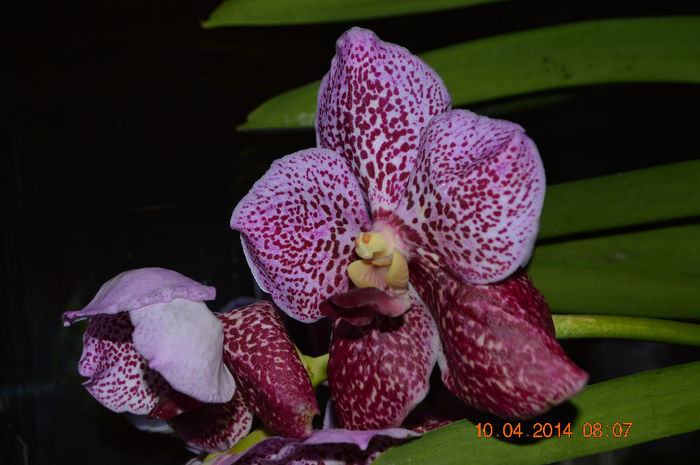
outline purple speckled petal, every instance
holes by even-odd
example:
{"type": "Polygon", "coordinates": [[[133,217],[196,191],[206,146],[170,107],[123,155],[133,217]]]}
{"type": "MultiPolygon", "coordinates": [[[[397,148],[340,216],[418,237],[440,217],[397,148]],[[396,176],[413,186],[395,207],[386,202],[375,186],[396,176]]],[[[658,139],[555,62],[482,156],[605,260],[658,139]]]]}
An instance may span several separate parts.
{"type": "Polygon", "coordinates": [[[142,268],[121,273],[104,284],[90,303],[80,311],[70,311],[63,314],[63,322],[65,327],[78,320],[97,315],[105,315],[134,310],[149,305],[161,302],[168,302],[174,299],[179,298],[195,301],[214,300],[216,293],[215,288],[203,285],[174,271],[161,268],[142,268]]]}
{"type": "Polygon", "coordinates": [[[195,409],[186,412],[171,419],[169,423],[175,431],[190,447],[207,452],[221,452],[233,446],[250,431],[253,419],[253,412],[239,389],[235,392],[233,397],[229,402],[222,404],[205,404],[195,409]]]}
{"type": "Polygon", "coordinates": [[[311,322],[322,318],[317,305],[329,296],[345,291],[350,287],[346,269],[354,259],[354,240],[358,233],[369,226],[369,219],[359,186],[343,158],[330,150],[320,149],[309,149],[278,159],[235,208],[231,221],[231,228],[241,231],[244,250],[253,274],[261,288],[271,294],[276,304],[286,313],[302,322],[311,322]]]}
{"type": "Polygon", "coordinates": [[[210,465],[258,465],[262,464],[271,465],[368,465],[385,450],[392,446],[421,435],[406,429],[394,428],[385,430],[363,431],[350,431],[341,429],[316,431],[312,437],[302,441],[297,439],[277,437],[271,437],[257,444],[241,454],[237,455],[226,453],[212,461],[210,465]]]}
{"type": "Polygon", "coordinates": [[[411,264],[411,281],[434,315],[445,354],[439,360],[445,384],[454,394],[468,404],[503,417],[524,419],[536,416],[577,394],[586,384],[588,376],[569,359],[555,339],[551,317],[545,300],[523,271],[501,282],[489,285],[471,285],[454,278],[445,268],[438,265],[434,254],[418,254],[411,264]]]}
{"type": "Polygon", "coordinates": [[[392,317],[399,316],[410,308],[411,302],[407,295],[395,297],[379,289],[370,287],[350,289],[350,291],[332,296],[320,304],[320,311],[325,316],[343,319],[351,324],[360,326],[370,324],[376,314],[392,317]]]}
{"type": "Polygon", "coordinates": [[[158,372],[148,368],[146,360],[137,352],[131,338],[133,326],[127,313],[110,316],[99,316],[91,318],[83,338],[84,347],[78,367],[80,375],[91,378],[83,383],[89,393],[107,408],[116,412],[129,412],[145,416],[157,405],[160,396],[170,390],[168,383],[158,372]]]}
{"type": "Polygon", "coordinates": [[[371,30],[353,28],[338,39],[336,56],[332,60],[330,72],[324,77],[319,92],[316,125],[318,146],[334,150],[344,156],[367,194],[373,217],[378,218],[385,212],[391,212],[400,199],[418,154],[418,148],[421,132],[432,117],[449,110],[451,99],[440,77],[424,62],[402,47],[380,41],[371,30]]]}
{"type": "Polygon", "coordinates": [[[422,400],[428,392],[430,374],[436,361],[439,348],[438,334],[432,317],[415,293],[411,292],[412,308],[395,319],[378,314],[370,325],[359,327],[342,320],[335,320],[328,366],[328,379],[339,426],[354,430],[394,427],[399,426],[410,410],[422,400]]]}
{"type": "Polygon", "coordinates": [[[268,428],[282,435],[296,437],[307,437],[311,435],[313,417],[319,413],[313,388],[309,378],[293,344],[287,334],[280,316],[270,302],[261,302],[217,315],[224,325],[224,350],[226,362],[235,374],[238,387],[254,410],[268,428]]]}
{"type": "Polygon", "coordinates": [[[395,213],[403,223],[418,233],[420,245],[440,254],[455,275],[468,282],[482,284],[503,280],[529,259],[538,230],[539,218],[545,192],[545,176],[538,150],[519,125],[510,122],[491,119],[463,110],[455,110],[433,119],[427,128],[421,142],[421,155],[411,176],[405,195],[395,213]]]}
{"type": "Polygon", "coordinates": [[[148,361],[150,368],[156,370],[178,391],[203,402],[222,403],[231,400],[235,387],[234,380],[223,362],[223,333],[221,323],[209,310],[204,303],[180,299],[176,299],[166,303],[157,303],[129,312],[134,327],[133,338],[135,347],[148,361]]]}

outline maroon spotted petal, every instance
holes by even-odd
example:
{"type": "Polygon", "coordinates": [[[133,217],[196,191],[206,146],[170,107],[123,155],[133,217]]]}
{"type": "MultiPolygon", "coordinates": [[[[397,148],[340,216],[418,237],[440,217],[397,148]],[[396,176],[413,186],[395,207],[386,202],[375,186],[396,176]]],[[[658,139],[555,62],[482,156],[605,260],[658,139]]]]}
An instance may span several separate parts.
{"type": "Polygon", "coordinates": [[[454,274],[466,281],[481,284],[498,281],[508,276],[529,259],[538,230],[539,218],[545,192],[545,176],[538,150],[519,125],[510,122],[491,119],[463,110],[454,110],[433,119],[427,128],[421,143],[421,155],[411,176],[405,195],[395,213],[407,225],[418,232],[421,245],[441,255],[454,274]]]}
{"type": "Polygon", "coordinates": [[[308,437],[312,431],[312,419],[319,411],[316,403],[315,394],[309,378],[274,306],[268,302],[261,302],[218,315],[224,326],[224,356],[236,379],[238,388],[268,428],[282,435],[296,437],[308,437]]]}
{"type": "Polygon", "coordinates": [[[147,362],[135,349],[131,336],[134,329],[127,312],[112,316],[98,316],[91,318],[83,338],[84,347],[78,368],[80,374],[89,378],[84,384],[89,393],[107,408],[116,412],[129,412],[145,416],[157,405],[160,396],[170,390],[168,383],[159,373],[147,367],[147,362]]]}
{"type": "Polygon", "coordinates": [[[206,404],[172,418],[168,423],[175,431],[190,447],[207,452],[221,452],[233,446],[243,437],[248,434],[251,428],[253,417],[253,411],[238,388],[229,402],[222,404],[206,404]]]}
{"type": "Polygon", "coordinates": [[[429,388],[429,377],[436,360],[439,347],[438,337],[434,322],[428,311],[417,296],[412,293],[412,308],[396,319],[377,314],[371,325],[355,326],[341,319],[335,321],[328,365],[328,378],[339,426],[353,430],[386,428],[399,426],[410,410],[424,398],[429,388]]]}
{"type": "Polygon", "coordinates": [[[589,376],[569,359],[555,339],[551,317],[545,300],[524,272],[519,272],[504,281],[489,285],[472,285],[463,283],[432,261],[436,256],[420,254],[411,262],[411,280],[435,317],[443,347],[444,359],[439,360],[445,384],[457,396],[468,404],[503,417],[514,418],[530,418],[543,413],[551,407],[575,396],[585,385],[589,376]]]}
{"type": "Polygon", "coordinates": [[[440,77],[424,62],[402,47],[380,41],[372,31],[354,27],[338,39],[336,56],[332,60],[330,71],[324,78],[319,92],[316,125],[318,146],[334,150],[344,156],[367,194],[373,217],[378,218],[380,212],[392,211],[400,198],[417,157],[421,131],[433,116],[447,111],[451,104],[451,99],[440,77]]]}
{"type": "Polygon", "coordinates": [[[253,274],[261,288],[271,294],[276,304],[286,313],[302,322],[312,322],[322,317],[317,305],[329,296],[346,291],[350,285],[346,267],[354,260],[354,240],[358,233],[369,226],[369,219],[359,186],[343,158],[330,150],[320,149],[309,149],[278,159],[235,208],[231,221],[231,228],[241,231],[244,250],[253,274]]]}

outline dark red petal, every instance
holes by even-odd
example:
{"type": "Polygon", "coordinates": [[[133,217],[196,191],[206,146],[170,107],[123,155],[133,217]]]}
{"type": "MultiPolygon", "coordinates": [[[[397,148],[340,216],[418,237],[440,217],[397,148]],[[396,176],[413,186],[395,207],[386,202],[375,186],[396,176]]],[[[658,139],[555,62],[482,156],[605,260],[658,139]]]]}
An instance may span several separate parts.
{"type": "Polygon", "coordinates": [[[230,402],[222,404],[206,404],[170,419],[169,423],[175,431],[190,447],[208,452],[219,452],[230,448],[249,432],[252,424],[253,416],[252,408],[248,405],[239,389],[237,388],[230,402]]]}
{"type": "Polygon", "coordinates": [[[411,264],[411,281],[434,315],[440,334],[445,358],[439,360],[445,384],[455,395],[471,405],[503,417],[516,418],[529,418],[541,414],[578,393],[586,384],[588,376],[569,359],[555,339],[553,327],[546,302],[523,271],[519,272],[504,281],[490,285],[472,285],[461,282],[434,261],[436,256],[419,253],[411,264]]]}
{"type": "Polygon", "coordinates": [[[375,314],[379,314],[391,317],[399,316],[410,308],[411,303],[407,295],[393,296],[377,288],[367,287],[353,289],[347,292],[335,295],[324,301],[320,305],[320,311],[324,316],[343,319],[354,325],[366,325],[372,322],[375,314]]]}
{"type": "Polygon", "coordinates": [[[293,344],[288,337],[280,316],[270,302],[261,302],[218,315],[224,326],[224,358],[236,378],[237,392],[241,391],[256,413],[270,429],[282,435],[294,437],[308,437],[312,431],[312,419],[319,411],[316,403],[315,394],[309,378],[293,344]]]}
{"type": "Polygon", "coordinates": [[[328,377],[339,426],[354,430],[377,429],[398,426],[414,406],[424,398],[429,388],[429,378],[439,350],[437,333],[434,321],[421,301],[413,293],[411,309],[395,319],[378,314],[370,325],[359,327],[342,320],[335,321],[328,365],[328,377]]]}

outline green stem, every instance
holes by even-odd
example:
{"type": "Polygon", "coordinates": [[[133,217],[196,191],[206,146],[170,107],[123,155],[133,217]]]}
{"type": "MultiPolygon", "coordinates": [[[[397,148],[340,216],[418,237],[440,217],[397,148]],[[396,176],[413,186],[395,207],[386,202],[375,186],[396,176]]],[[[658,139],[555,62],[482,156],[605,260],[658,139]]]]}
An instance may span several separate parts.
{"type": "Polygon", "coordinates": [[[658,342],[700,346],[700,325],[659,319],[600,315],[556,315],[552,315],[558,339],[585,338],[614,338],[633,339],[658,342]]]}

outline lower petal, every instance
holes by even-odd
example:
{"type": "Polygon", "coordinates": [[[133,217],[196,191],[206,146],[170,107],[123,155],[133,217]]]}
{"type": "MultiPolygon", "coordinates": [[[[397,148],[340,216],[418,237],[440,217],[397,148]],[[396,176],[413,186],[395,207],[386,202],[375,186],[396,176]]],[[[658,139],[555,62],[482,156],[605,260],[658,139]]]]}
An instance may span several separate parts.
{"type": "Polygon", "coordinates": [[[444,358],[439,360],[445,384],[458,397],[470,405],[503,417],[516,418],[530,418],[543,413],[551,407],[575,396],[585,385],[589,376],[569,359],[555,339],[553,327],[546,302],[524,272],[519,272],[503,281],[490,285],[472,285],[461,282],[436,263],[434,255],[420,254],[411,264],[411,280],[435,317],[444,351],[444,358]]]}
{"type": "Polygon", "coordinates": [[[221,452],[231,447],[235,444],[250,431],[253,418],[253,413],[251,408],[245,400],[243,395],[238,388],[229,403],[219,404],[205,404],[199,407],[172,418],[169,422],[175,431],[190,447],[207,452],[221,452]]]}
{"type": "Polygon", "coordinates": [[[343,427],[354,430],[374,429],[398,426],[413,407],[424,398],[429,388],[429,377],[436,360],[439,344],[435,324],[427,309],[417,296],[411,291],[412,308],[395,319],[378,314],[370,325],[359,327],[340,319],[335,321],[328,365],[328,378],[339,424],[343,427]]]}

